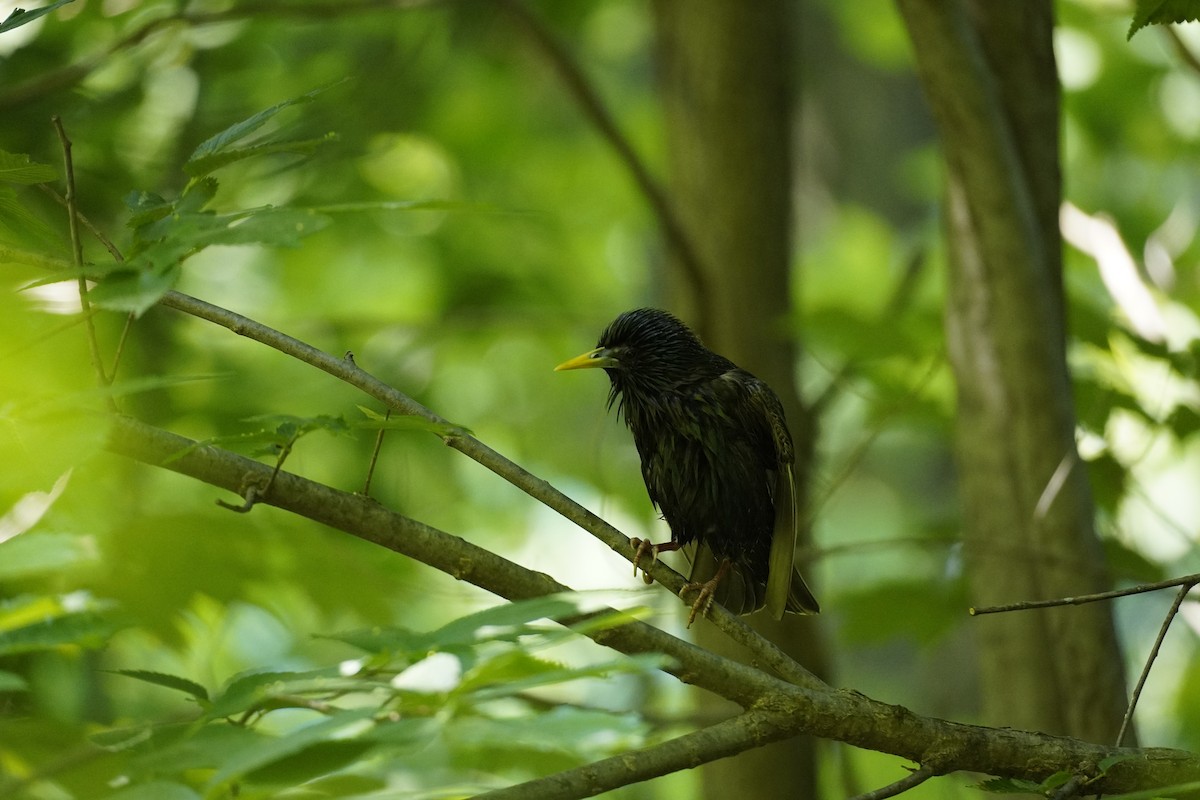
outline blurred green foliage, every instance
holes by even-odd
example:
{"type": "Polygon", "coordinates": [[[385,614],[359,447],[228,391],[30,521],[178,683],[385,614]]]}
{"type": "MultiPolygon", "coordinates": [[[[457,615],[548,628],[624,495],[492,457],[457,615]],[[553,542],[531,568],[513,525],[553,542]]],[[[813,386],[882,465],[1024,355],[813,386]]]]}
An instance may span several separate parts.
{"type": "MultiPolygon", "coordinates": [[[[658,268],[664,257],[647,203],[500,5],[435,3],[400,9],[282,5],[77,0],[0,36],[0,423],[0,790],[30,797],[196,798],[272,796],[301,785],[308,796],[447,796],[537,776],[693,728],[683,693],[645,661],[621,659],[535,620],[568,612],[536,604],[466,616],[497,601],[371,545],[266,508],[236,516],[214,506],[217,490],[103,453],[110,402],[156,425],[269,457],[289,446],[287,468],[343,489],[362,487],[380,413],[354,391],[278,353],[153,304],[173,286],[355,361],[592,507],[631,535],[660,537],[627,435],[604,413],[602,380],[557,381],[551,367],[588,344],[620,309],[666,303],[658,268]],[[87,274],[103,278],[96,302],[136,314],[114,387],[99,391],[80,314],[64,211],[37,183],[64,193],[61,146],[48,120],[55,113],[72,141],[80,209],[124,254],[121,262],[85,234],[87,274]],[[403,676],[433,655],[437,690],[406,685],[403,676]]],[[[945,358],[937,148],[894,8],[824,1],[801,4],[794,333],[806,346],[799,384],[824,409],[813,499],[814,562],[836,681],[928,714],[972,718],[974,643],[958,551],[952,444],[954,388],[945,358]]],[[[1129,13],[1102,2],[1063,0],[1055,42],[1064,85],[1063,142],[1067,201],[1111,220],[1130,251],[1166,338],[1148,342],[1089,254],[1066,247],[1066,277],[1082,454],[1088,462],[1113,573],[1122,584],[1197,571],[1197,384],[1200,77],[1173,48],[1200,48],[1191,26],[1149,29],[1128,41],[1129,13]]],[[[634,588],[626,562],[420,429],[391,423],[371,491],[384,504],[583,588],[634,588]]],[[[665,145],[653,78],[653,24],[646,7],[632,0],[537,3],[536,10],[569,45],[652,170],[660,173],[665,145]]],[[[1198,747],[1195,617],[1187,607],[1166,645],[1138,718],[1143,742],[1198,747]]],[[[1136,670],[1170,599],[1149,595],[1118,605],[1128,660],[1136,670]]],[[[827,749],[829,797],[848,794],[834,766],[850,758],[863,789],[895,779],[897,760],[827,749]]],[[[692,797],[694,777],[681,775],[621,791],[621,797],[692,797]]],[[[104,310],[93,317],[106,365],[112,362],[126,314],[104,310]]],[[[946,780],[921,786],[911,797],[975,796],[946,780]]],[[[678,626],[678,602],[651,591],[657,621],[678,626]]]]}

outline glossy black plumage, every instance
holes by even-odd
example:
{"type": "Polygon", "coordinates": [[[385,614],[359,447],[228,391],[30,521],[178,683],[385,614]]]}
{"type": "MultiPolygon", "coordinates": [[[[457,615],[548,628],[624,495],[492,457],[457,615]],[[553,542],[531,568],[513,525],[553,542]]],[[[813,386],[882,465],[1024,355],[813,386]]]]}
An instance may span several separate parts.
{"type": "MultiPolygon", "coordinates": [[[[692,582],[709,581],[715,599],[734,613],[747,613],[767,605],[777,618],[785,611],[815,614],[820,608],[793,563],[796,527],[792,442],[778,397],[765,383],[704,346],[691,330],[670,314],[656,309],[639,309],[619,315],[601,335],[596,349],[560,365],[557,369],[604,368],[611,381],[608,406],[615,404],[633,434],[649,496],[671,528],[672,542],[656,546],[659,550],[685,546],[692,557],[692,582]],[[728,566],[712,581],[727,560],[728,566]]],[[[692,613],[704,611],[698,598],[692,613]]]]}

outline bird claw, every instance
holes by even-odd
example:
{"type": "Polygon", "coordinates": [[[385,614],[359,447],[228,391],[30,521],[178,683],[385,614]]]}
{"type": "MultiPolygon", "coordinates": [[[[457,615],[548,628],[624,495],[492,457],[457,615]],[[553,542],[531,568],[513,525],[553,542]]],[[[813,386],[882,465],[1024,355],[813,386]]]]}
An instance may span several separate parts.
{"type": "MultiPolygon", "coordinates": [[[[638,538],[634,538],[630,540],[634,548],[635,552],[633,560],[633,573],[635,577],[638,575],[640,560],[649,552],[651,559],[651,569],[657,562],[659,546],[654,545],[651,541],[638,538]]],[[[644,568],[642,570],[642,580],[648,585],[653,584],[653,579],[644,568]]]]}
{"type": "Polygon", "coordinates": [[[708,581],[687,583],[680,591],[680,597],[686,599],[686,595],[697,591],[697,596],[692,604],[686,627],[690,628],[697,616],[706,616],[714,601],[716,588],[719,582],[718,577],[708,581]]]}

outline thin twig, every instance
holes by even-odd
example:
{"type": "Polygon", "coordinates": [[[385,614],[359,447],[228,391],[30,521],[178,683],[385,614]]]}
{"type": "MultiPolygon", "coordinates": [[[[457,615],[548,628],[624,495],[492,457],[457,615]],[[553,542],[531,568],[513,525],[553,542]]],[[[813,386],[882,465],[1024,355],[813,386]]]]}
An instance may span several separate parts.
{"type": "MultiPolygon", "coordinates": [[[[122,254],[110,238],[106,235],[82,213],[75,209],[74,216],[106,249],[116,262],[124,261],[122,254]]],[[[108,371],[109,383],[115,380],[130,330],[136,318],[132,311],[126,318],[114,353],[112,366],[108,371]]],[[[66,199],[59,194],[49,184],[38,184],[40,189],[61,205],[68,207],[66,199]]]]}
{"type": "Polygon", "coordinates": [[[922,766],[914,770],[907,776],[893,783],[875,790],[858,795],[850,800],[882,800],[896,796],[918,785],[935,776],[934,771],[928,767],[922,766]]]}
{"type": "MultiPolygon", "coordinates": [[[[377,433],[362,492],[364,495],[369,496],[373,476],[381,450],[385,429],[381,427],[377,433]]],[[[384,420],[390,419],[392,408],[386,408],[384,420]]]]}
{"type": "Polygon", "coordinates": [[[1142,584],[1129,588],[1048,600],[1024,601],[1005,605],[973,608],[969,608],[968,613],[973,616],[996,613],[1083,604],[1150,592],[1178,586],[1187,586],[1189,589],[1200,583],[1200,573],[1152,583],[1142,584]]]}
{"type": "Polygon", "coordinates": [[[550,63],[586,116],[616,153],[651,206],[670,245],[677,255],[681,266],[695,292],[697,325],[703,331],[711,320],[708,275],[696,250],[667,194],[637,154],[628,138],[621,132],[612,115],[570,52],[548,27],[520,0],[503,0],[503,4],[510,12],[550,63]]]}
{"type": "MultiPolygon", "coordinates": [[[[78,273],[78,287],[82,312],[85,320],[91,360],[101,386],[106,386],[111,383],[104,369],[88,294],[87,282],[82,273],[83,266],[82,243],[79,231],[79,217],[77,209],[77,198],[72,153],[72,144],[58,115],[53,115],[51,121],[59,138],[63,153],[66,186],[65,203],[67,208],[72,251],[72,262],[78,273]]],[[[115,402],[110,396],[109,401],[115,411],[115,402]]]]}
{"type": "Polygon", "coordinates": [[[1153,664],[1157,657],[1160,647],[1171,624],[1184,600],[1191,589],[1200,581],[1200,576],[1193,580],[1180,586],[1173,603],[1163,621],[1154,644],[1150,651],[1137,684],[1132,694],[1116,740],[1116,746],[1120,747],[1132,719],[1139,698],[1153,664]]]}

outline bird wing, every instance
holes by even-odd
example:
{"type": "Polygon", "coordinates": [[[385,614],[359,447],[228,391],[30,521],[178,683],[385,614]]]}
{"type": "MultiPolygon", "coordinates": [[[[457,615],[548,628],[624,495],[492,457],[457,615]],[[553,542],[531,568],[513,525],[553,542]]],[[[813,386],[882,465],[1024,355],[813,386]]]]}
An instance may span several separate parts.
{"type": "Polygon", "coordinates": [[[783,408],[777,396],[762,382],[755,379],[748,383],[749,394],[755,408],[761,416],[759,424],[765,423],[774,446],[777,463],[772,491],[775,510],[775,520],[769,558],[768,579],[766,590],[766,606],[773,619],[781,619],[789,604],[790,595],[798,594],[791,605],[805,607],[811,596],[799,575],[795,574],[794,559],[798,528],[796,491],[793,472],[794,452],[792,440],[786,424],[783,408]],[[793,587],[794,579],[802,585],[793,587]]]}

